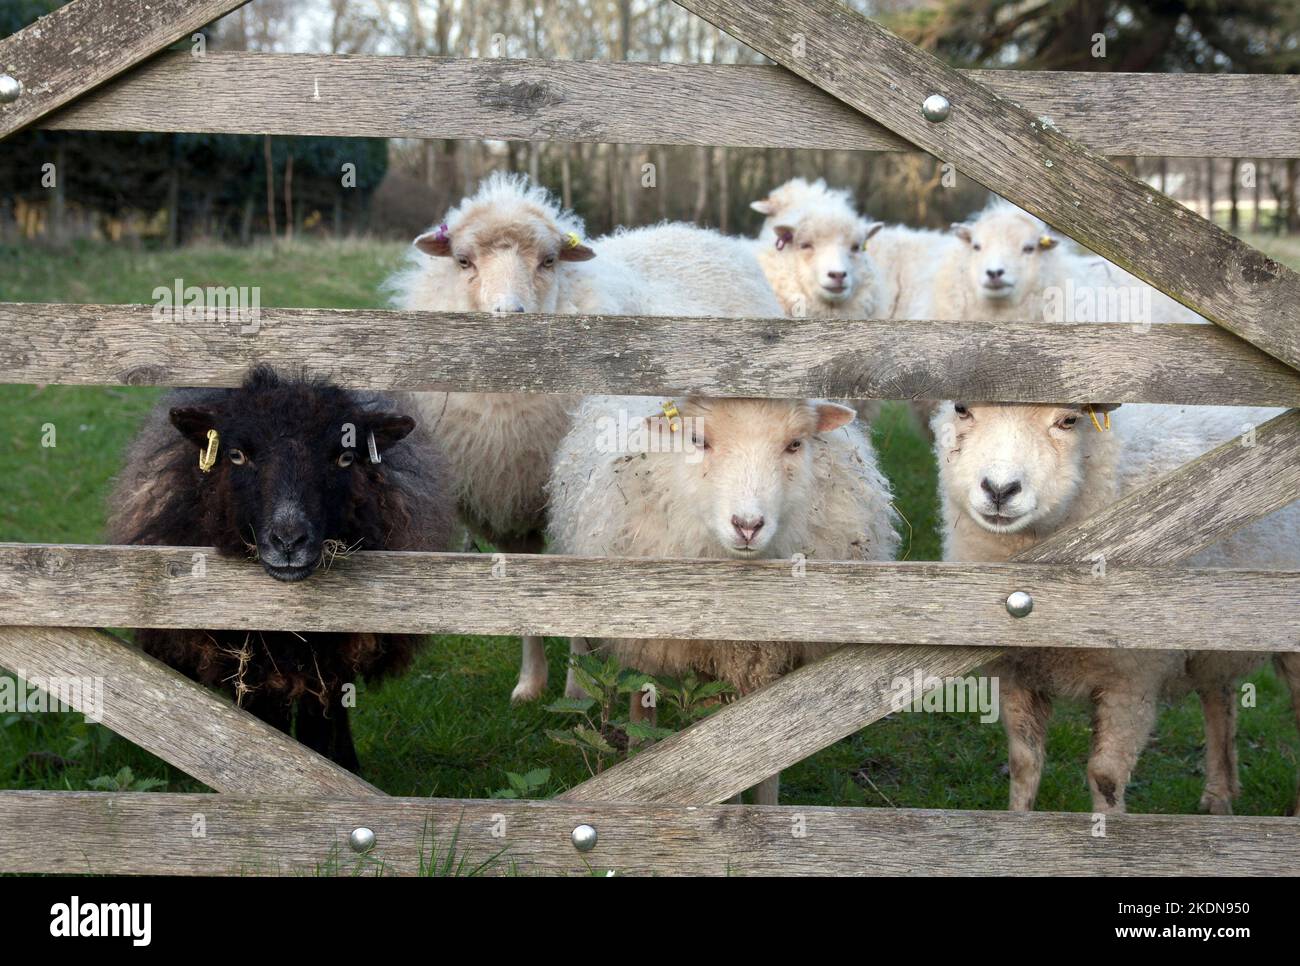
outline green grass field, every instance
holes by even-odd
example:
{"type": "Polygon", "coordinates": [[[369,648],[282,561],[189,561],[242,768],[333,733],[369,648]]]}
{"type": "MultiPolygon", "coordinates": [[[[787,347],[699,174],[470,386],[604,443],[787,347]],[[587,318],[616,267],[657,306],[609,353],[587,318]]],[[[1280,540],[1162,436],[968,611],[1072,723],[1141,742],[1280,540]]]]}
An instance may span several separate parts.
{"type": "MultiPolygon", "coordinates": [[[[553,795],[587,777],[577,750],[554,743],[544,732],[567,722],[537,706],[510,708],[519,652],[514,638],[438,637],[407,676],[361,695],[353,724],[366,778],[391,794],[482,798],[507,785],[505,773],[548,767],[551,779],[538,795],[553,795]]],[[[348,242],[240,250],[200,247],[165,253],[87,245],[57,253],[35,248],[0,249],[0,301],[150,302],[153,288],[180,276],[187,284],[261,285],[263,306],[366,307],[377,305],[376,286],[403,256],[400,244],[348,242]]],[[[6,386],[0,386],[0,541],[95,542],[102,540],[105,498],[129,437],[159,393],[149,389],[6,386]],[[41,445],[49,424],[56,428],[57,446],[41,445]]],[[[1000,724],[980,724],[975,715],[897,714],[786,771],[782,801],[809,804],[996,809],[1006,807],[1005,746],[1000,724]]],[[[165,791],[201,790],[198,783],[77,714],[0,714],[0,787],[46,789],[107,788],[156,780],[165,791]]],[[[1242,814],[1282,814],[1295,788],[1296,739],[1284,690],[1269,672],[1260,672],[1258,707],[1241,713],[1242,814]]],[[[1196,811],[1202,776],[1200,711],[1193,698],[1163,711],[1156,736],[1139,764],[1128,794],[1132,811],[1188,813],[1196,811]]],[[[875,440],[905,516],[904,545],[908,560],[937,558],[935,471],[928,448],[901,407],[888,409],[875,428],[875,440]]],[[[1063,704],[1053,721],[1039,807],[1046,810],[1088,810],[1084,773],[1090,733],[1085,708],[1063,704]]],[[[563,641],[550,641],[552,697],[560,694],[565,654],[563,641]]],[[[1262,246],[1276,256],[1300,265],[1300,243],[1262,238],[1262,246]]]]}

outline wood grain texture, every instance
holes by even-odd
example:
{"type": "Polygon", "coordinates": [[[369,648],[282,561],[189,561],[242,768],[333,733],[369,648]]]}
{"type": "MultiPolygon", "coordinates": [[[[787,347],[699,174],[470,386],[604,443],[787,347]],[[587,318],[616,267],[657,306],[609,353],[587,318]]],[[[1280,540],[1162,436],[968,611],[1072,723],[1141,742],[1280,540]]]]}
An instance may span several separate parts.
{"type": "Polygon", "coordinates": [[[855,398],[962,398],[975,401],[1053,402],[1063,400],[1145,401],[1185,404],[1300,405],[1300,374],[1235,336],[1208,325],[1154,325],[1145,333],[1125,325],[1075,325],[1016,323],[572,316],[511,316],[359,310],[262,309],[256,333],[241,334],[242,321],[221,316],[185,321],[155,320],[151,306],[0,302],[0,382],[204,386],[237,386],[252,362],[305,369],[357,388],[677,395],[692,392],[720,395],[855,398]]]}
{"type": "Polygon", "coordinates": [[[760,561],[383,552],[357,552],[298,584],[277,583],[255,562],[219,557],[210,549],[0,544],[0,610],[10,622],[42,626],[193,628],[198,614],[207,629],[625,637],[942,645],[959,638],[963,645],[989,647],[1086,647],[1300,650],[1300,572],[1109,567],[1097,578],[1091,564],[879,563],[760,561]],[[1032,593],[1034,613],[1018,620],[1006,613],[1005,598],[1016,589],[1032,593]]]}
{"type": "MultiPolygon", "coordinates": [[[[881,685],[899,678],[963,676],[1006,652],[965,646],[918,649],[914,647],[846,647],[785,677],[570,790],[565,797],[577,800],[660,801],[684,804],[721,802],[887,715],[895,706],[881,696],[881,685]]],[[[1109,560],[1170,564],[1193,554],[1296,497],[1295,476],[1300,459],[1295,411],[1269,422],[1261,432],[1266,450],[1248,457],[1236,439],[1131,494],[1108,512],[1070,529],[1020,555],[1017,560],[1081,565],[1100,554],[1109,560]],[[1151,512],[1155,509],[1178,518],[1172,527],[1151,512]],[[1231,479],[1227,497],[1215,481],[1231,479]],[[1216,508],[1226,497],[1231,511],[1216,508]]],[[[1182,633],[1189,623],[1181,617],[1169,625],[1182,633]]],[[[1168,627],[1156,639],[1171,644],[1168,627]]]]}
{"type": "Polygon", "coordinates": [[[691,806],[382,798],[373,800],[67,792],[0,792],[0,827],[22,829],[24,834],[0,837],[0,872],[102,874],[243,875],[255,874],[413,875],[448,862],[462,874],[773,875],[1290,875],[1300,862],[1300,823],[1285,818],[1142,815],[1107,816],[1105,837],[1094,836],[1092,816],[1086,813],[1030,813],[806,807],[691,806]],[[361,824],[376,832],[376,848],[360,858],[347,847],[347,835],[361,824]],[[573,827],[591,823],[599,833],[594,851],[579,854],[569,840],[573,827]],[[202,816],[204,836],[195,838],[196,816],[202,816]]]}
{"type": "MultiPolygon", "coordinates": [[[[312,135],[675,144],[878,151],[914,151],[909,142],[782,68],[767,66],[213,52],[198,60],[187,53],[166,54],[45,119],[42,126],[55,129],[213,132],[312,135]]],[[[1105,155],[1293,157],[1300,154],[1300,78],[1288,76],[1043,72],[1006,70],[962,72],[1039,115],[1050,116],[1065,133],[1105,155]]]]}
{"type": "MultiPolygon", "coordinates": [[[[277,730],[110,634],[86,629],[0,626],[0,666],[25,679],[101,679],[103,690],[99,721],[111,730],[220,792],[269,795],[373,796],[381,794],[377,789],[277,730]]],[[[12,617],[0,606],[5,621],[12,617]]]]}
{"type": "Polygon", "coordinates": [[[0,42],[0,67],[24,85],[18,100],[0,106],[0,138],[5,137],[154,54],[166,46],[242,5],[248,0],[73,0],[0,42]]]}
{"type": "Polygon", "coordinates": [[[995,191],[1212,320],[1296,368],[1300,366],[1300,275],[1112,165],[1103,157],[1058,130],[1055,124],[957,71],[834,0],[678,0],[685,7],[995,191]],[[942,92],[954,105],[948,120],[937,124],[925,120],[919,109],[927,95],[942,92]],[[794,55],[790,37],[803,35],[807,48],[794,55]]]}

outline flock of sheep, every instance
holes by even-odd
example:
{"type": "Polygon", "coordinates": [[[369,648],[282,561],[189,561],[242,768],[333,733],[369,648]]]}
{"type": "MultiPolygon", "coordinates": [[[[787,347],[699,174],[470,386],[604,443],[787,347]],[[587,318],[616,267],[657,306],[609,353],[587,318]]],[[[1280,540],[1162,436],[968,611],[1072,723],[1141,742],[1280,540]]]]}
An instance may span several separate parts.
{"type": "MultiPolygon", "coordinates": [[[[280,395],[242,407],[209,392],[199,402],[181,393],[164,403],[119,485],[113,536],[118,542],[195,543],[195,533],[233,553],[252,552],[279,579],[300,579],[333,545],[444,549],[452,501],[466,530],[507,551],[616,556],[892,560],[900,546],[891,492],[868,437],[877,403],[818,400],[418,393],[394,399],[347,394],[313,410],[313,395],[342,391],[261,374],[227,397],[280,395]],[[207,472],[194,466],[194,449],[209,445],[208,428],[238,447],[242,435],[258,438],[207,472]],[[169,528],[152,525],[163,464],[174,467],[169,528]],[[400,531],[390,517],[394,486],[406,508],[400,531]],[[344,421],[359,431],[349,447],[331,438],[344,421]],[[301,469],[321,450],[328,450],[331,471],[301,469]],[[627,429],[637,445],[610,444],[613,426],[627,429]],[[189,441],[163,441],[168,417],[189,441]],[[420,472],[417,448],[436,449],[420,472]]],[[[408,265],[389,282],[394,306],[409,310],[718,317],[827,316],[855,319],[1050,320],[1049,303],[1064,291],[1116,287],[1140,293],[1156,322],[1198,320],[1188,310],[1089,253],[1073,250],[1037,219],[1001,201],[947,233],[884,225],[862,218],[848,193],[796,178],[751,205],[766,218],[757,238],[735,238],[686,224],[664,224],[587,240],[581,222],[526,178],[497,174],[416,240],[408,265]]],[[[1102,509],[1119,496],[1280,412],[1209,407],[1126,406],[1109,432],[1111,404],[1083,398],[1053,406],[954,401],[916,405],[936,443],[946,560],[1000,561],[1102,509]]],[[[1046,725],[1054,696],[1085,696],[1096,709],[1088,775],[1095,811],[1123,811],[1125,785],[1153,728],[1161,695],[1198,692],[1207,723],[1205,810],[1227,814],[1238,788],[1235,747],[1236,684],[1263,659],[1229,652],[1019,649],[995,664],[1009,746],[1012,809],[1032,809],[1043,766],[1046,725]]],[[[288,730],[287,715],[266,710],[317,697],[330,721],[347,715],[336,698],[337,680],[399,668],[414,645],[373,635],[305,635],[262,634],[150,631],[149,650],[206,683],[245,686],[258,713],[288,730]]],[[[830,644],[574,639],[574,653],[597,647],[647,674],[696,674],[727,681],[742,695],[829,651],[830,644]]],[[[1299,503],[1269,517],[1187,562],[1191,565],[1295,569],[1300,563],[1299,503]]],[[[547,663],[540,638],[525,638],[515,701],[537,699],[547,687],[547,663]]],[[[355,768],[346,727],[322,740],[318,721],[299,738],[355,768]]],[[[1300,654],[1275,657],[1300,718],[1300,654]]],[[[1100,310],[1071,309],[1070,321],[1112,321],[1100,310]]],[[[759,804],[777,802],[776,776],[757,788],[759,804]]],[[[633,699],[634,718],[654,713],[633,699]]]]}

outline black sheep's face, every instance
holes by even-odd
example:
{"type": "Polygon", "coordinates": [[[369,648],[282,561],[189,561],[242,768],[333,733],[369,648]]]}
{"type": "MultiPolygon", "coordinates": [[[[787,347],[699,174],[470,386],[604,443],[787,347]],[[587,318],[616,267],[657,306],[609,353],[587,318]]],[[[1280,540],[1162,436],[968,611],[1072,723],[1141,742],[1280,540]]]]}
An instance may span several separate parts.
{"type": "Polygon", "coordinates": [[[364,504],[369,476],[381,470],[372,460],[371,441],[378,456],[411,432],[415,424],[409,416],[322,406],[320,398],[292,392],[260,393],[237,389],[221,409],[173,409],[170,414],[173,424],[205,453],[210,429],[219,433],[216,461],[209,473],[204,512],[214,519],[218,550],[224,553],[255,552],[269,576],[286,583],[304,580],[321,564],[326,543],[332,539],[352,550],[365,540],[357,531],[357,520],[366,516],[364,504]]]}

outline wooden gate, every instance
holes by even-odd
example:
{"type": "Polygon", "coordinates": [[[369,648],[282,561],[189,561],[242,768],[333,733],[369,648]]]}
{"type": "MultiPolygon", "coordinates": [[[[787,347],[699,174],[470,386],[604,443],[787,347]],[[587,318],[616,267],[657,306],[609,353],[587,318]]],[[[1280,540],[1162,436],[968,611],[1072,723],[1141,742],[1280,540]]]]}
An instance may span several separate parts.
{"type": "MultiPolygon", "coordinates": [[[[1008,648],[1032,646],[1300,650],[1300,573],[1178,570],[1176,562],[1300,496],[1300,412],[1293,410],[1259,428],[1253,447],[1226,444],[1004,564],[810,563],[797,581],[784,563],[509,556],[504,585],[481,555],[360,552],[306,583],[279,586],[245,563],[209,555],[203,576],[191,574],[194,548],[0,544],[0,665],[28,677],[104,678],[103,724],[222,793],[215,795],[0,791],[0,857],[3,872],[174,873],[349,871],[361,862],[417,874],[454,855],[462,868],[522,872],[718,873],[1283,873],[1300,864],[1300,822],[1270,817],[1110,816],[1102,838],[1088,814],[720,806],[716,804],[886,715],[896,676],[965,674],[1008,648]],[[393,799],[96,627],[191,627],[196,613],[222,628],[857,641],[550,801],[393,799]],[[1098,554],[1108,560],[1105,595],[1076,593],[1098,554]],[[1017,621],[1004,606],[1013,590],[1033,593],[1034,613],[1017,621]],[[375,831],[375,848],[363,859],[347,843],[356,827],[375,831]],[[584,822],[599,831],[595,850],[578,853],[570,836],[584,822]]],[[[0,380],[22,383],[236,386],[250,362],[304,367],[357,388],[747,395],[1300,405],[1300,276],[1123,173],[1104,154],[1300,156],[1300,78],[955,71],[832,0],[679,0],[687,8],[776,61],[779,67],[245,54],[153,54],[242,3],[230,0],[76,0],[0,43],[0,68],[24,85],[17,100],[0,106],[0,138],[22,127],[588,141],[928,151],[1207,316],[1216,326],[1160,325],[1143,334],[1122,326],[949,322],[568,317],[517,319],[377,311],[266,310],[253,337],[230,318],[156,324],[147,305],[0,304],[0,380]],[[926,121],[919,105],[934,93],[953,105],[946,121],[926,121]]]]}

